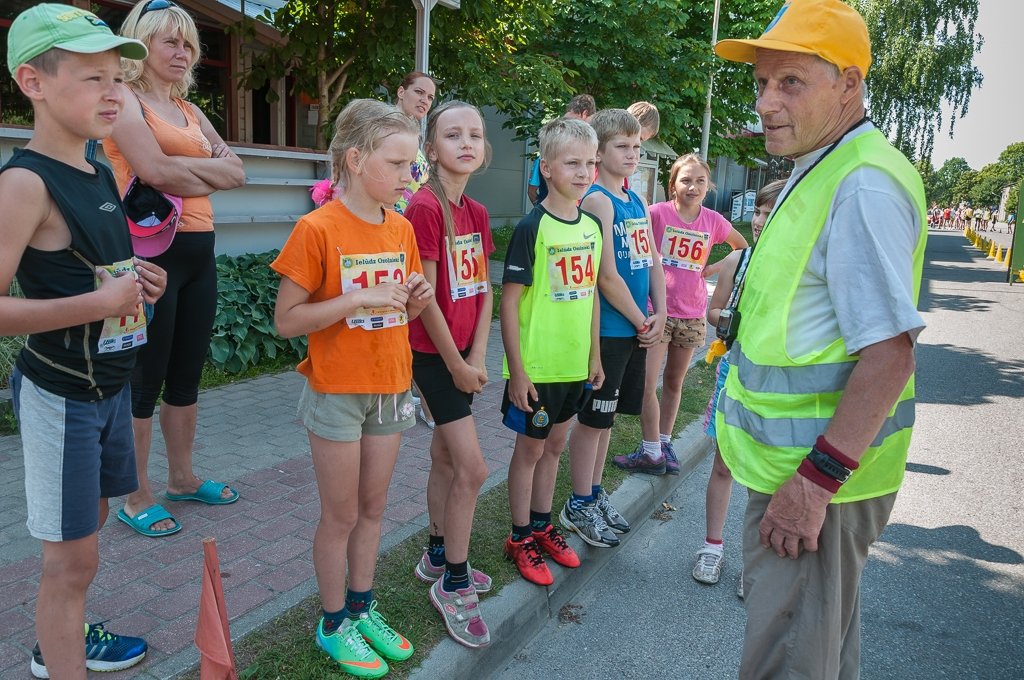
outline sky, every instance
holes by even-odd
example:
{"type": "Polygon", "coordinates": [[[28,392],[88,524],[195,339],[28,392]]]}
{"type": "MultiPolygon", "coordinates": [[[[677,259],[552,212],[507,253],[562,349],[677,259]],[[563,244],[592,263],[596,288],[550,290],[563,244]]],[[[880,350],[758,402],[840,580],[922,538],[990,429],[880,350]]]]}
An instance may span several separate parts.
{"type": "Polygon", "coordinates": [[[965,158],[970,166],[976,170],[996,161],[999,155],[1009,144],[1024,141],[1024,126],[1020,109],[1024,104],[1023,77],[1024,61],[1021,57],[1024,46],[1024,0],[980,0],[976,30],[986,39],[981,51],[975,53],[975,62],[984,77],[983,85],[972,93],[967,116],[957,121],[953,139],[949,138],[949,125],[936,134],[932,162],[936,169],[946,160],[958,156],[965,158]]]}

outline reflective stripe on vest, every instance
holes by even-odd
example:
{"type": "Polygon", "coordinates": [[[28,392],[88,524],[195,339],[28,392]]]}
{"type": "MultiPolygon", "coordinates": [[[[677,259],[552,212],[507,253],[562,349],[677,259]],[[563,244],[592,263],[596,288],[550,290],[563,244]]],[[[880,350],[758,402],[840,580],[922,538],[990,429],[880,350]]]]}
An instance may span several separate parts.
{"type": "Polygon", "coordinates": [[[771,392],[793,394],[810,394],[828,392],[843,391],[856,363],[849,361],[836,363],[816,364],[797,366],[768,366],[755,364],[743,353],[741,344],[737,341],[730,355],[730,364],[738,367],[738,378],[745,389],[754,392],[771,392]]]}
{"type": "MultiPolygon", "coordinates": [[[[808,262],[829,215],[834,197],[844,179],[859,167],[873,167],[887,173],[907,194],[921,218],[912,260],[913,297],[916,302],[920,286],[927,235],[923,186],[917,170],[875,129],[848,140],[826,156],[800,181],[772,215],[747,271],[744,294],[738,306],[743,318],[730,355],[731,369],[719,398],[716,427],[722,457],[738,482],[758,492],[772,494],[790,478],[818,436],[827,430],[859,358],[849,354],[841,337],[833,338],[825,347],[797,357],[790,356],[787,347],[790,314],[808,262]]],[[[892,493],[900,487],[914,419],[914,380],[911,376],[861,460],[860,467],[835,496],[832,502],[848,502],[892,493]]]]}
{"type": "MultiPolygon", "coordinates": [[[[718,409],[722,412],[725,422],[730,426],[737,427],[748,433],[754,439],[767,446],[788,448],[793,447],[807,449],[814,445],[818,436],[826,430],[831,418],[764,418],[729,396],[724,388],[720,394],[718,409]]],[[[904,429],[912,427],[915,421],[915,400],[912,398],[898,402],[893,414],[886,418],[878,434],[872,442],[870,447],[879,447],[887,437],[904,429]]]]}

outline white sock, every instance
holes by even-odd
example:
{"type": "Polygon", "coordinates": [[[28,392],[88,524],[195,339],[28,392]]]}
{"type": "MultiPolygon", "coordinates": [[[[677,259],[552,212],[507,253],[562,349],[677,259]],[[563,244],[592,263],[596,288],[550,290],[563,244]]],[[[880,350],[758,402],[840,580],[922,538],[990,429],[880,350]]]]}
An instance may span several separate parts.
{"type": "Polygon", "coordinates": [[[648,456],[654,460],[659,460],[662,456],[661,451],[660,442],[651,442],[644,440],[643,443],[644,451],[648,456]]]}
{"type": "Polygon", "coordinates": [[[660,442],[665,443],[670,443],[671,439],[670,435],[662,434],[660,434],[659,437],[660,438],[660,442]]]}
{"type": "Polygon", "coordinates": [[[724,551],[724,543],[715,544],[705,541],[705,549],[711,550],[717,552],[715,553],[722,554],[724,551]]]}

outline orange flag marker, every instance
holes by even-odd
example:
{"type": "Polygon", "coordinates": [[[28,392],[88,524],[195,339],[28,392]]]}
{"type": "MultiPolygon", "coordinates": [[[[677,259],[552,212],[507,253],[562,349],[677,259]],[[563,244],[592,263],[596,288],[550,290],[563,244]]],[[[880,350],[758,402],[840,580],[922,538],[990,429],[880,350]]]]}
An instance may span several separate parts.
{"type": "Polygon", "coordinates": [[[203,538],[204,562],[199,611],[194,641],[200,653],[200,680],[234,680],[238,678],[231,641],[226,604],[223,591],[215,539],[211,538],[203,538]]]}

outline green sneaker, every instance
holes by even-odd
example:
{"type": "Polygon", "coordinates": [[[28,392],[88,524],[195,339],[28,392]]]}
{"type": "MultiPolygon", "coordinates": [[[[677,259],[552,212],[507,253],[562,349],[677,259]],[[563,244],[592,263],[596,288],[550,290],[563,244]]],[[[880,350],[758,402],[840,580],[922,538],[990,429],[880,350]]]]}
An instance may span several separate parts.
{"type": "Polygon", "coordinates": [[[387,625],[386,620],[377,610],[377,601],[374,600],[367,611],[360,614],[354,625],[363,637],[378,654],[388,660],[403,661],[411,657],[415,651],[412,644],[403,636],[387,625]]]}
{"type": "Polygon", "coordinates": [[[361,678],[380,678],[388,673],[389,668],[385,661],[367,645],[354,622],[350,619],[345,619],[340,627],[328,635],[323,633],[324,618],[320,618],[316,634],[316,643],[323,650],[348,674],[361,678]]]}

